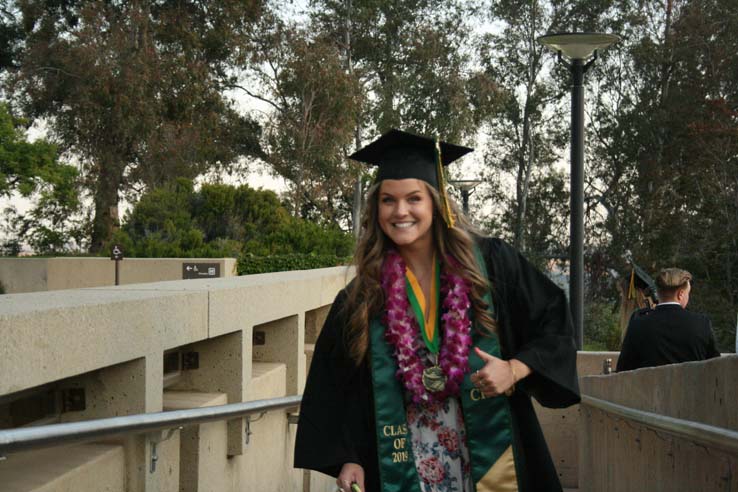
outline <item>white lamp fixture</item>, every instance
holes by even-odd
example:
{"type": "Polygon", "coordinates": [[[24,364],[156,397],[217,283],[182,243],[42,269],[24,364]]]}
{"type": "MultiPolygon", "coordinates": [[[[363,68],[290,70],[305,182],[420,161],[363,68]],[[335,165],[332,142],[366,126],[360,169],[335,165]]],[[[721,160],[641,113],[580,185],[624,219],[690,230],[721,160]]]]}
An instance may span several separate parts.
{"type": "Polygon", "coordinates": [[[465,215],[469,213],[469,197],[475,187],[482,183],[484,181],[477,179],[465,179],[461,180],[450,180],[449,183],[453,185],[461,191],[462,197],[462,209],[465,215]]]}
{"type": "Polygon", "coordinates": [[[538,42],[563,55],[570,59],[577,60],[575,59],[583,60],[589,58],[595,51],[604,49],[619,41],[620,37],[612,34],[596,33],[555,33],[538,37],[538,42]]]}

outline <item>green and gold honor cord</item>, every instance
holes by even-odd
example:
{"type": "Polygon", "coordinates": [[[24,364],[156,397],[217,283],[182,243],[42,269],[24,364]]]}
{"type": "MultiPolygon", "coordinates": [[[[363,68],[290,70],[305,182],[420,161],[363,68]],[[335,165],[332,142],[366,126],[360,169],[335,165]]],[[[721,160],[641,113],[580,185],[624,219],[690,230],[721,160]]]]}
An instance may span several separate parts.
{"type": "Polygon", "coordinates": [[[439,317],[440,301],[440,266],[438,261],[434,259],[432,280],[430,305],[428,323],[426,322],[425,313],[426,302],[421,303],[419,299],[424,297],[420,286],[414,274],[408,269],[406,275],[406,286],[407,296],[418,323],[425,345],[432,354],[438,354],[440,349],[440,321],[439,317]]]}

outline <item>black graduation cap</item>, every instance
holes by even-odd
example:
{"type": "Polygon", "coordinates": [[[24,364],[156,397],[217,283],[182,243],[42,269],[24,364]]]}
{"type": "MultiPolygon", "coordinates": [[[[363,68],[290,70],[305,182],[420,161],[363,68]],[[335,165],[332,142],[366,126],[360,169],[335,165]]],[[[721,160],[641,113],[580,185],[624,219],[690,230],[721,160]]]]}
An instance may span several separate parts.
{"type": "MultiPolygon", "coordinates": [[[[437,165],[436,140],[396,129],[391,129],[371,143],[349,156],[351,159],[372,165],[378,166],[377,182],[386,179],[403,179],[414,178],[424,180],[438,190],[442,190],[444,181],[442,175],[439,179],[437,165]]],[[[474,149],[444,142],[440,142],[441,163],[446,166],[474,149]]]]}

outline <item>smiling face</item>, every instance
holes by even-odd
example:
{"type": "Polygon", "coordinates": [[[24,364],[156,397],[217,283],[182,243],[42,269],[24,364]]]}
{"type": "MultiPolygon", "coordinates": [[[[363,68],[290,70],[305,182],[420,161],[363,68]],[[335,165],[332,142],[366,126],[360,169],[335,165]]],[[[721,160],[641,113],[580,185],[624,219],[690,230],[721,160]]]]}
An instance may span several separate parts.
{"type": "Polygon", "coordinates": [[[399,250],[410,248],[416,249],[432,248],[433,200],[424,181],[416,179],[403,179],[399,180],[385,179],[381,184],[379,191],[378,210],[378,220],[380,227],[387,237],[392,240],[399,250]]]}

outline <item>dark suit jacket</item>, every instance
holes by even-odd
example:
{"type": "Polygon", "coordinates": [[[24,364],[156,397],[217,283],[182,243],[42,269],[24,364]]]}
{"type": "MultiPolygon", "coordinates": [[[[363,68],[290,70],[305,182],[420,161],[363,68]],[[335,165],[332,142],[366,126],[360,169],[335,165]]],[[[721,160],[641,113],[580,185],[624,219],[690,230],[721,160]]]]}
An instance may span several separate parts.
{"type": "Polygon", "coordinates": [[[675,304],[659,306],[652,310],[648,309],[636,311],[631,317],[617,365],[617,371],[623,371],[682,362],[703,360],[719,356],[709,318],[703,315],[690,312],[675,304]]]}

